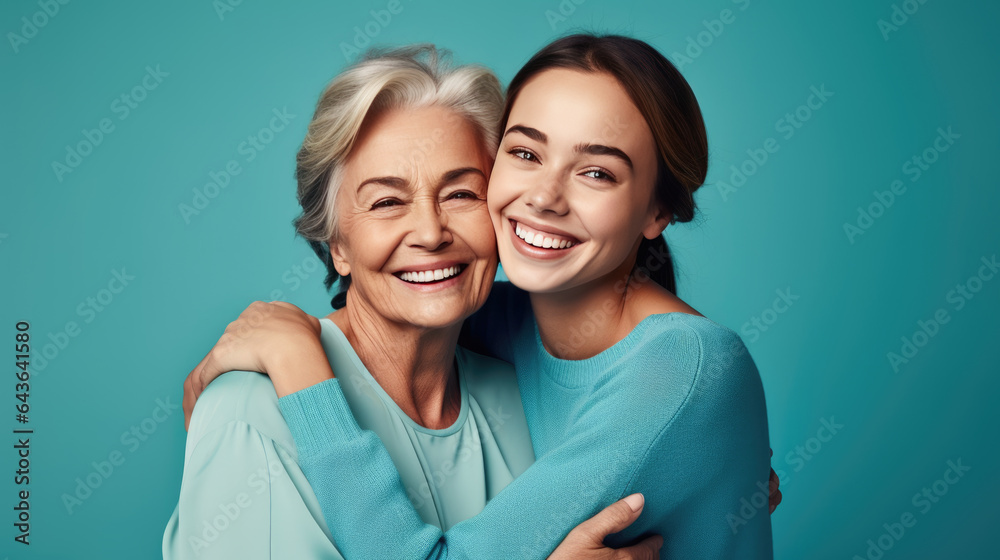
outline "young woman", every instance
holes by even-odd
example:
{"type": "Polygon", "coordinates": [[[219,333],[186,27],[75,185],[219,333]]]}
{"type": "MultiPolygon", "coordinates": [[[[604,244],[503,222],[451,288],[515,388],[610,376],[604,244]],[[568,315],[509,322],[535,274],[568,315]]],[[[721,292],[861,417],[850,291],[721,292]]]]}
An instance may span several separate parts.
{"type": "MultiPolygon", "coordinates": [[[[414,511],[380,439],[337,410],[344,397],[336,379],[326,379],[278,400],[295,438],[303,471],[312,484],[339,547],[348,558],[527,558],[548,556],[571,529],[614,500],[640,492],[646,500],[639,520],[605,541],[614,547],[655,533],[663,536],[662,558],[771,558],[770,520],[757,496],[766,495],[769,464],[766,410],[758,372],[737,334],[707,319],[674,295],[672,264],[662,233],[670,222],[691,220],[694,213],[693,193],[704,181],[708,165],[706,133],[697,102],[684,78],[659,52],[641,41],[615,36],[574,35],[555,41],[535,55],[511,81],[500,129],[502,137],[486,195],[503,268],[512,285],[497,284],[484,308],[466,322],[464,344],[513,363],[537,461],[488,503],[481,513],[445,531],[424,523],[414,511]]],[[[269,376],[315,378],[317,370],[333,378],[325,359],[293,368],[268,368],[269,376]]],[[[202,383],[227,368],[218,360],[211,368],[201,367],[191,374],[202,383]]],[[[401,197],[385,196],[385,205],[409,204],[401,197]]],[[[566,557],[585,557],[586,550],[576,550],[566,557]]]]}

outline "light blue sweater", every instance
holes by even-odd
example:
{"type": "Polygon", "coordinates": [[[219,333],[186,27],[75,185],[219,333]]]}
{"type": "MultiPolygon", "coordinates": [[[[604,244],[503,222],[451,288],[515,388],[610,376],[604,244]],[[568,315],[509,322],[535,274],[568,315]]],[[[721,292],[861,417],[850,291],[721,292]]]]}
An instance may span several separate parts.
{"type": "MultiPolygon", "coordinates": [[[[769,449],[764,394],[757,369],[737,334],[703,317],[679,313],[647,316],[626,338],[592,358],[574,361],[554,358],[542,346],[526,293],[506,283],[497,283],[484,309],[468,320],[463,344],[513,362],[537,461],[487,504],[481,513],[444,531],[423,522],[412,507],[385,448],[371,431],[361,430],[350,415],[337,413],[329,403],[344,399],[335,379],[278,400],[295,439],[302,469],[312,485],[339,548],[349,558],[545,558],[573,528],[613,502],[636,491],[645,494],[646,508],[634,524],[606,541],[617,547],[654,532],[664,536],[661,558],[772,558],[771,530],[767,504],[769,449]]],[[[579,326],[580,337],[589,332],[586,324],[579,326]]]]}

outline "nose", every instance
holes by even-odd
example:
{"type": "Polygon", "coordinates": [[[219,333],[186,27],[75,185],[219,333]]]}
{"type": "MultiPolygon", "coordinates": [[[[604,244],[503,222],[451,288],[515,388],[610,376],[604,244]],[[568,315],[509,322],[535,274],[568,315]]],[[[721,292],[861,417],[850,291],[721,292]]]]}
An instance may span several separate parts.
{"type": "Polygon", "coordinates": [[[452,235],[447,226],[447,213],[437,204],[429,199],[414,204],[411,214],[412,224],[412,229],[406,241],[409,246],[422,248],[429,251],[434,251],[444,247],[452,242],[452,235]]]}
{"type": "Polygon", "coordinates": [[[525,202],[528,207],[538,213],[550,212],[560,216],[565,215],[568,211],[568,204],[565,197],[565,188],[564,179],[555,172],[545,177],[537,184],[525,193],[525,202]]]}

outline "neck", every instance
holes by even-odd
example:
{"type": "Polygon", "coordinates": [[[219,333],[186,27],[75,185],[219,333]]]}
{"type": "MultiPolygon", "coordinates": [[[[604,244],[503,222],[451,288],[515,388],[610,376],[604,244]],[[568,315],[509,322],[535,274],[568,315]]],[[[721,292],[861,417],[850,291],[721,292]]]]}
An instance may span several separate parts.
{"type": "Polygon", "coordinates": [[[343,309],[336,311],[328,316],[343,332],[370,373],[397,405],[413,420],[423,426],[433,429],[447,428],[457,420],[461,406],[461,395],[454,363],[461,323],[442,328],[432,329],[387,320],[348,291],[347,303],[343,309]]]}
{"type": "Polygon", "coordinates": [[[633,259],[629,259],[608,275],[583,285],[553,293],[530,293],[530,299],[542,342],[548,352],[558,358],[576,360],[590,358],[609,348],[626,336],[637,324],[637,315],[634,304],[639,294],[653,282],[649,277],[632,272],[633,259]]]}

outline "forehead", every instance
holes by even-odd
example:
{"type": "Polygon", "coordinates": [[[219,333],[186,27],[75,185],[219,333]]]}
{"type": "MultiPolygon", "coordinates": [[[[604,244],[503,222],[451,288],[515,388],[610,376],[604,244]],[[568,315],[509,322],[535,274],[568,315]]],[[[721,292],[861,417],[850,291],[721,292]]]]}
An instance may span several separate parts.
{"type": "Polygon", "coordinates": [[[465,118],[452,110],[435,106],[409,109],[394,109],[383,112],[365,121],[345,165],[345,175],[356,178],[362,175],[394,175],[403,177],[420,172],[441,172],[460,167],[476,167],[485,170],[484,166],[489,164],[485,148],[474,126],[465,118]]]}
{"type": "Polygon", "coordinates": [[[611,74],[558,68],[544,71],[530,79],[524,86],[512,106],[507,125],[520,124],[538,128],[551,138],[573,142],[595,141],[629,147],[633,149],[652,148],[653,136],[646,121],[622,85],[611,74]]]}

